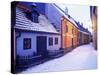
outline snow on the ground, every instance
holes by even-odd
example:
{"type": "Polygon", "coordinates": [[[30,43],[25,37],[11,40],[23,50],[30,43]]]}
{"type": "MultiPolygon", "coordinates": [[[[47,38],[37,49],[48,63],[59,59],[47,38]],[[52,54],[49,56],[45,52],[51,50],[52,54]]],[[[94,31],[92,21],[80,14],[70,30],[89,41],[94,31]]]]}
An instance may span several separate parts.
{"type": "Polygon", "coordinates": [[[59,71],[64,71],[73,70],[77,70],[92,69],[96,69],[97,67],[97,51],[93,49],[95,48],[92,47],[92,44],[87,44],[89,45],[83,45],[76,48],[71,52],[67,54],[62,57],[55,59],[49,61],[34,67],[32,67],[28,69],[27,70],[22,72],[23,73],[27,73],[40,72],[44,72],[59,71]]]}

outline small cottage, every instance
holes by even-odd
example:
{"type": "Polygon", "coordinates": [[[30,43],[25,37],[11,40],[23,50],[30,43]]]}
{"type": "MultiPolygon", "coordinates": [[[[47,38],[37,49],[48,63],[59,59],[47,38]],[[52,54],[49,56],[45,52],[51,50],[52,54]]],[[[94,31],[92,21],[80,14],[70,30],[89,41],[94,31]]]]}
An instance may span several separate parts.
{"type": "Polygon", "coordinates": [[[23,3],[21,3],[17,5],[16,8],[16,22],[14,28],[15,28],[16,44],[16,56],[21,57],[31,57],[40,56],[45,58],[50,57],[55,57],[60,55],[57,55],[61,52],[60,50],[61,46],[60,39],[61,41],[60,36],[60,34],[48,20],[45,16],[46,15],[41,14],[37,11],[35,10],[36,6],[35,5],[31,11],[31,9],[26,6],[28,5],[23,5],[23,3]]]}

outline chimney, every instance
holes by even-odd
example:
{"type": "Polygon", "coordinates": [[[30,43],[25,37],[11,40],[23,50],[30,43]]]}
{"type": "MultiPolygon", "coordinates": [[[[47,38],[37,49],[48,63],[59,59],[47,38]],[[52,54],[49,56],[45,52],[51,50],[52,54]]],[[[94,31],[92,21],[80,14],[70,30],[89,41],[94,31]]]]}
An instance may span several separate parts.
{"type": "Polygon", "coordinates": [[[39,15],[38,11],[36,9],[36,5],[32,5],[32,12],[33,22],[35,23],[39,23],[39,18],[38,20],[39,15]]]}

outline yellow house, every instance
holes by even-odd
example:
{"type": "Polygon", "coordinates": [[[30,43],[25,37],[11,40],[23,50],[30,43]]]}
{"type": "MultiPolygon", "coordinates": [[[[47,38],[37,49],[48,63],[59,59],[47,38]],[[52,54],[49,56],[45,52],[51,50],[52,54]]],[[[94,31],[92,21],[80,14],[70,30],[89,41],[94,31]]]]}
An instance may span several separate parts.
{"type": "Polygon", "coordinates": [[[74,48],[77,47],[78,43],[78,36],[77,38],[78,33],[78,29],[77,28],[72,21],[71,21],[65,17],[63,16],[61,20],[61,32],[62,46],[63,50],[64,48],[64,53],[66,53],[70,51],[74,48]]]}

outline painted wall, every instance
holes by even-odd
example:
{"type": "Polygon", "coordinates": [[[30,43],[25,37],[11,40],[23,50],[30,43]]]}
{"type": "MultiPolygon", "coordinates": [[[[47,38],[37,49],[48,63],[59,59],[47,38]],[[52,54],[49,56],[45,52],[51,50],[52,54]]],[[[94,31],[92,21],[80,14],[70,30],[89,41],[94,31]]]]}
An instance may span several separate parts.
{"type": "Polygon", "coordinates": [[[53,50],[51,51],[56,50],[57,50],[61,48],[61,39],[60,35],[47,35],[47,49],[49,50],[53,50]],[[48,44],[49,40],[49,37],[53,37],[53,46],[49,46],[49,42],[48,44]],[[57,36],[59,40],[58,39],[58,44],[55,44],[55,39],[57,36]]]}
{"type": "Polygon", "coordinates": [[[78,45],[81,45],[82,43],[82,32],[79,31],[78,37],[79,37],[78,41],[78,45]]]}
{"type": "MultiPolygon", "coordinates": [[[[16,49],[17,53],[17,55],[24,56],[31,55],[34,53],[32,52],[37,52],[36,47],[37,47],[36,44],[36,36],[47,36],[47,50],[59,50],[60,46],[61,47],[60,43],[61,45],[60,40],[60,35],[48,34],[39,34],[27,32],[21,32],[21,36],[16,39],[16,45],[17,43],[16,47],[17,51],[16,49]],[[23,47],[23,38],[32,38],[31,41],[31,46],[32,48],[28,50],[24,50],[23,47]],[[48,42],[49,37],[53,37],[53,38],[53,42],[55,37],[58,37],[59,40],[57,45],[54,45],[54,41],[53,43],[53,46],[49,46],[48,43],[48,42]]],[[[17,32],[16,33],[17,35],[17,32]]]]}
{"type": "Polygon", "coordinates": [[[73,24],[70,22],[64,17],[62,17],[62,48],[68,48],[72,47],[72,39],[73,37],[72,32],[73,24]],[[67,33],[66,31],[67,29],[67,33]]]}
{"type": "Polygon", "coordinates": [[[77,47],[78,45],[78,28],[73,25],[73,43],[74,47],[77,47]]]}
{"type": "MultiPolygon", "coordinates": [[[[23,56],[32,55],[34,51],[35,53],[36,51],[36,44],[34,44],[36,41],[36,39],[32,33],[21,33],[21,36],[16,39],[16,47],[17,55],[23,56]],[[31,41],[31,49],[24,50],[23,47],[23,39],[26,38],[32,38],[31,41]]],[[[17,32],[16,31],[16,33],[17,33],[17,32]]]]}
{"type": "Polygon", "coordinates": [[[62,19],[62,24],[61,22],[62,29],[61,27],[62,32],[61,30],[62,34],[62,48],[66,49],[65,50],[65,54],[68,50],[71,50],[71,48],[79,46],[78,45],[78,28],[71,22],[63,16],[62,19]]]}

